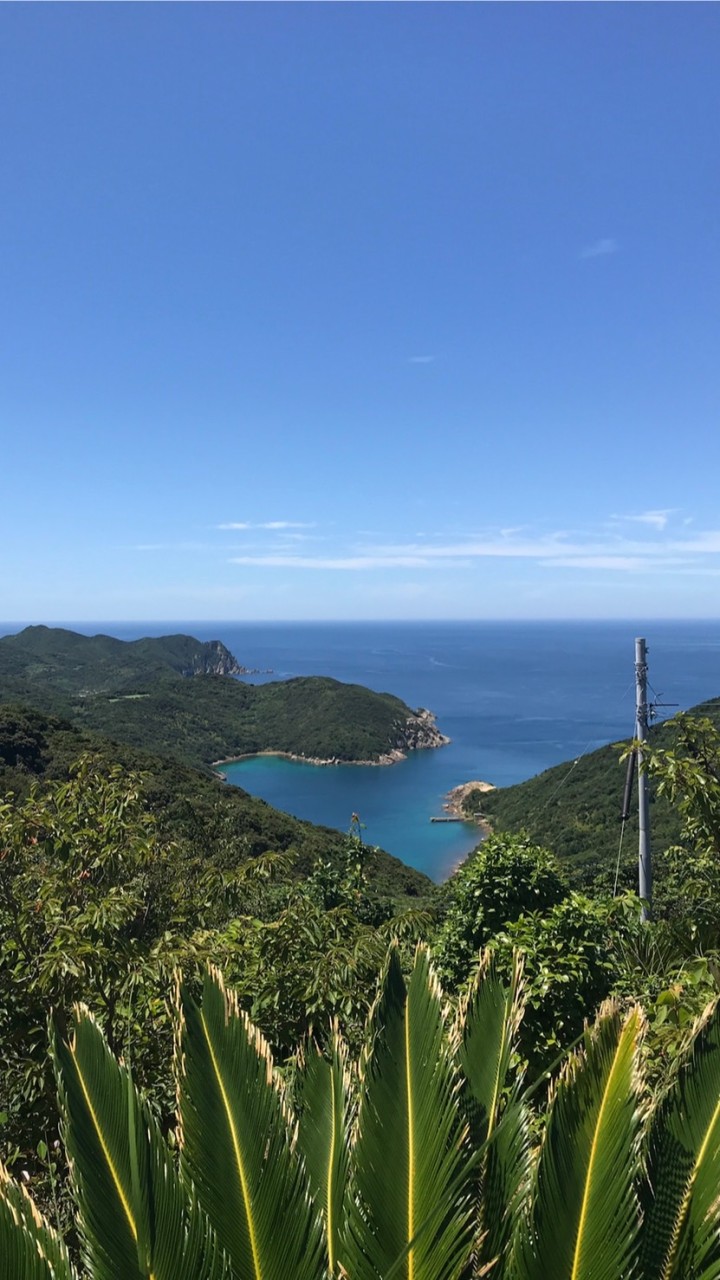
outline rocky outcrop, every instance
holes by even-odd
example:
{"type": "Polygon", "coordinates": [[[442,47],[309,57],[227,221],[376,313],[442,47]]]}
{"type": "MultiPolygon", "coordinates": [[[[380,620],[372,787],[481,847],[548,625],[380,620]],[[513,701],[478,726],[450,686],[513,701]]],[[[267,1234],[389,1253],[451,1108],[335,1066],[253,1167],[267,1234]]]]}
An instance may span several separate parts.
{"type": "MultiPolygon", "coordinates": [[[[442,807],[449,815],[462,817],[468,820],[472,820],[472,816],[465,811],[465,800],[474,792],[488,793],[496,789],[494,785],[481,780],[476,780],[460,784],[449,791],[446,796],[442,807]]],[[[483,821],[481,817],[476,816],[476,820],[482,825],[483,821]]]]}
{"type": "Polygon", "coordinates": [[[433,748],[449,744],[450,739],[440,732],[436,724],[435,715],[427,709],[421,708],[409,716],[405,722],[398,725],[396,731],[396,740],[394,744],[394,749],[403,753],[410,750],[433,748]]]}
{"type": "Polygon", "coordinates": [[[248,669],[239,664],[233,654],[220,641],[214,640],[201,643],[193,655],[189,666],[182,670],[182,675],[188,677],[200,675],[227,676],[249,674],[248,669]]]}
{"type": "Polygon", "coordinates": [[[226,676],[267,675],[273,675],[273,669],[248,668],[238,663],[235,656],[219,641],[200,642],[198,649],[193,653],[190,664],[181,670],[181,674],[186,677],[201,675],[226,676]]]}

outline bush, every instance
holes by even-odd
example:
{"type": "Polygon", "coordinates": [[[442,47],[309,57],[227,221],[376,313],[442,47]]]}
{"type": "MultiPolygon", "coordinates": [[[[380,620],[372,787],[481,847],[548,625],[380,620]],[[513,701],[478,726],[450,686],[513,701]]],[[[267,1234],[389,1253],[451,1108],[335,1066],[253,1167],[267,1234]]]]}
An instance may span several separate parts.
{"type": "Polygon", "coordinates": [[[459,986],[467,980],[478,953],[492,937],[524,914],[546,911],[561,901],[568,893],[568,885],[553,854],[548,850],[532,844],[526,835],[498,834],[487,838],[473,857],[449,883],[447,914],[436,944],[436,963],[449,985],[459,986]]]}

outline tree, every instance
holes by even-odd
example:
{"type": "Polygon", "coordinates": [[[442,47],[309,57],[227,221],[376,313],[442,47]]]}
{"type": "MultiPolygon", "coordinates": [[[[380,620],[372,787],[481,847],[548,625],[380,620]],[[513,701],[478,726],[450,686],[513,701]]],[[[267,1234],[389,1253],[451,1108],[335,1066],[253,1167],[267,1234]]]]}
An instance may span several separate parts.
{"type": "MultiPolygon", "coordinates": [[[[101,1019],[109,1044],[116,1051],[132,1040],[136,1057],[150,1078],[157,1078],[172,1039],[163,997],[177,962],[190,960],[194,947],[189,920],[199,922],[208,885],[198,876],[192,885],[179,879],[174,847],[158,843],[154,820],[146,813],[141,798],[141,779],[117,766],[103,767],[86,756],[73,769],[69,781],[41,790],[36,784],[24,803],[0,802],[0,1110],[5,1115],[2,1136],[10,1156],[31,1158],[40,1137],[54,1137],[56,1108],[45,1048],[45,1026],[49,1008],[62,1026],[75,1001],[81,998],[101,1019]]],[[[172,1106],[172,1082],[168,1076],[164,1089],[167,1107],[172,1106]]]]}
{"type": "Polygon", "coordinates": [[[523,915],[492,938],[489,944],[501,972],[510,973],[517,949],[524,953],[526,1006],[520,1040],[520,1049],[533,1077],[537,1076],[581,1035],[585,1021],[612,991],[621,967],[617,941],[633,928],[633,918],[640,914],[637,899],[591,899],[572,891],[568,896],[544,913],[538,911],[523,915]]]}
{"type": "Polygon", "coordinates": [[[720,929],[720,734],[710,720],[677,715],[672,722],[676,737],[671,747],[644,744],[645,767],[655,782],[658,795],[667,797],[682,819],[680,840],[659,857],[656,878],[656,906],[658,913],[676,920],[684,918],[692,921],[695,934],[716,946],[720,929]]]}
{"type": "Polygon", "coordinates": [[[551,852],[532,843],[525,834],[495,834],[488,837],[468,862],[464,864],[448,885],[446,917],[436,942],[436,953],[439,970],[450,984],[457,986],[468,980],[480,951],[490,938],[527,912],[543,912],[562,900],[568,892],[568,886],[556,860],[551,852]]]}

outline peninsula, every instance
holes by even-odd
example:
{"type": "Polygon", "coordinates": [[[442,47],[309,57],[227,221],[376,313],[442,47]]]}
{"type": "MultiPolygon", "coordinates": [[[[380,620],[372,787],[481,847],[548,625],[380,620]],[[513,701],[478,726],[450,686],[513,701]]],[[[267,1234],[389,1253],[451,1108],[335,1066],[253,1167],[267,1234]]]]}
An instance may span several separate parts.
{"type": "Polygon", "coordinates": [[[326,677],[301,677],[254,686],[241,680],[249,671],[218,640],[203,642],[184,634],[126,642],[107,635],[85,636],[65,629],[34,626],[0,639],[0,702],[21,703],[136,747],[208,770],[211,761],[223,762],[269,751],[316,763],[392,764],[411,751],[438,747],[449,741],[438,728],[430,710],[414,710],[397,697],[326,677]]]}

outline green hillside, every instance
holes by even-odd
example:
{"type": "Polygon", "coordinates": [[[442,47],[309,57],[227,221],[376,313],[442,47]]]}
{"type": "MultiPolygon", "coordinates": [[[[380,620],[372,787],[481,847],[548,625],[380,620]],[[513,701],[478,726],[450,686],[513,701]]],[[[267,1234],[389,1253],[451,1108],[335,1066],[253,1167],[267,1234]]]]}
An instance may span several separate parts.
{"type": "Polygon", "coordinates": [[[244,670],[219,642],[202,643],[185,635],[127,642],[104,636],[85,637],[64,629],[33,627],[0,640],[0,702],[19,701],[151,752],[174,756],[201,768],[216,759],[271,749],[316,758],[347,761],[376,760],[389,752],[419,745],[438,745],[442,736],[396,697],[326,678],[309,677],[255,687],[230,677],[244,670]]]}
{"type": "MultiPolygon", "coordinates": [[[[487,793],[473,792],[466,801],[467,812],[482,814],[496,831],[527,831],[533,840],[552,849],[569,867],[581,882],[598,881],[606,885],[612,882],[620,843],[622,801],[627,765],[621,762],[621,744],[604,746],[574,761],[567,761],[521,783],[487,793]]],[[[653,849],[659,854],[678,838],[681,820],[664,799],[654,795],[650,788],[650,814],[653,849]]],[[[638,830],[634,807],[624,832],[620,884],[635,885],[638,830]]],[[[693,708],[688,714],[706,717],[720,727],[720,701],[719,697],[693,708]]],[[[673,720],[651,728],[651,740],[668,746],[673,732],[673,720]]]]}
{"type": "MultiPolygon", "coordinates": [[[[0,706],[0,797],[9,793],[24,798],[35,780],[50,781],[67,779],[69,767],[84,753],[143,775],[146,804],[157,820],[161,838],[190,844],[195,855],[227,868],[269,851],[294,853],[292,875],[305,875],[318,858],[333,858],[344,838],[336,831],[297,820],[211,774],[206,774],[171,759],[158,757],[56,718],[19,705],[0,706]]],[[[380,850],[370,856],[368,872],[372,895],[401,901],[434,895],[435,887],[427,877],[380,850]]]]}
{"type": "Polygon", "coordinates": [[[118,689],[153,674],[170,673],[185,677],[208,674],[227,675],[243,673],[244,669],[220,641],[202,642],[185,634],[126,641],[102,634],[90,637],[64,629],[38,625],[28,627],[19,633],[0,638],[0,670],[5,677],[41,682],[68,696],[87,696],[118,689]]]}

